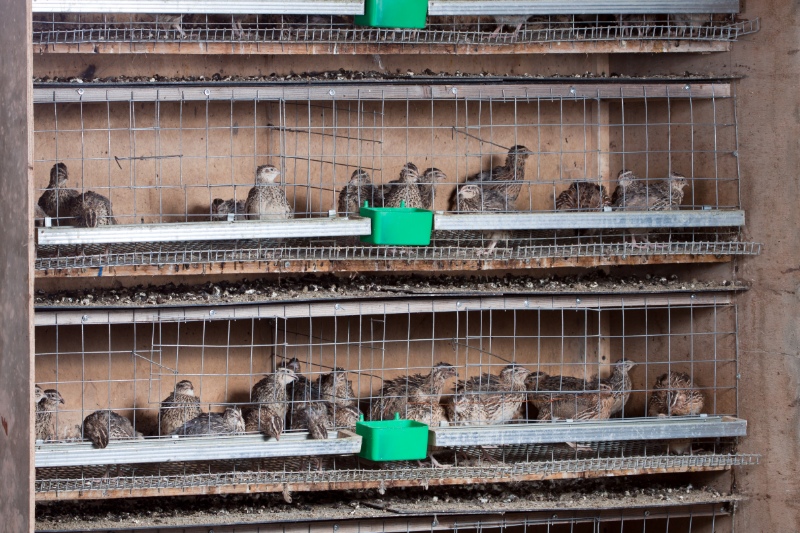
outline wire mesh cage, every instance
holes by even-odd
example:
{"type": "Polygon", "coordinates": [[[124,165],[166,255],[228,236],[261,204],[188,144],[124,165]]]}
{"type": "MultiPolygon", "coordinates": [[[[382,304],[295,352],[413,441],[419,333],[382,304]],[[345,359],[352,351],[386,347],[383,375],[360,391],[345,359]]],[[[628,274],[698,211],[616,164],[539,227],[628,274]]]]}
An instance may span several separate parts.
{"type": "Polygon", "coordinates": [[[373,484],[396,478],[416,483],[434,476],[441,483],[475,475],[504,480],[536,479],[599,470],[627,472],[725,468],[744,459],[735,454],[735,438],[744,434],[745,425],[737,417],[736,308],[729,302],[697,304],[688,296],[683,302],[667,299],[653,305],[611,304],[580,309],[529,308],[522,299],[507,299],[505,308],[467,307],[425,312],[392,304],[337,305],[330,314],[297,313],[239,320],[165,318],[149,324],[91,323],[39,326],[36,344],[37,383],[46,393],[59,395],[65,403],[39,401],[37,410],[37,466],[42,480],[103,476],[103,465],[117,465],[122,475],[175,476],[177,486],[188,481],[180,476],[236,472],[235,484],[281,482],[310,483],[309,478],[345,483],[363,478],[373,484]],[[369,421],[388,418],[395,414],[427,424],[431,431],[429,457],[433,465],[449,464],[448,474],[412,461],[374,462],[356,458],[361,443],[352,432],[360,413],[369,421]],[[112,411],[121,419],[102,415],[109,437],[100,445],[88,417],[112,411]],[[524,370],[519,382],[506,387],[502,379],[509,369],[524,370]],[[619,359],[634,363],[626,379],[613,380],[622,368],[614,363],[619,359]],[[617,409],[594,408],[611,397],[619,403],[617,409]],[[117,422],[129,428],[125,435],[109,429],[117,422]],[[233,424],[226,425],[229,411],[236,411],[233,424]],[[701,400],[688,408],[692,394],[701,400]],[[680,376],[679,382],[666,381],[666,376],[680,376]],[[557,384],[544,387],[545,376],[557,384]],[[465,400],[472,410],[458,410],[465,400]]]}
{"type": "Polygon", "coordinates": [[[618,45],[622,40],[627,51],[635,50],[634,42],[670,41],[678,51],[691,42],[722,43],[734,41],[759,29],[759,19],[743,20],[732,14],[714,14],[556,15],[524,16],[518,26],[498,24],[492,16],[430,16],[424,29],[386,29],[356,26],[350,16],[300,15],[99,14],[38,13],[34,19],[33,44],[58,50],[72,46],[128,46],[133,52],[143,45],[155,46],[153,51],[193,43],[251,45],[257,51],[267,52],[279,47],[285,52],[308,52],[309,48],[322,53],[345,49],[399,53],[424,47],[477,48],[487,53],[496,53],[506,48],[518,50],[520,46],[608,43],[618,45]]]}
{"type": "MultiPolygon", "coordinates": [[[[52,194],[51,175],[58,164],[66,166],[66,186],[80,193],[92,190],[109,198],[119,229],[104,227],[105,232],[64,232],[63,228],[41,229],[38,269],[104,265],[300,259],[386,259],[521,258],[653,254],[756,254],[758,248],[737,239],[741,224],[735,98],[729,83],[539,84],[451,84],[439,81],[429,84],[384,83],[297,86],[219,87],[37,87],[35,113],[36,185],[41,194],[52,194]],[[413,190],[421,193],[408,204],[437,211],[430,248],[397,250],[359,245],[357,237],[370,231],[354,219],[356,205],[386,205],[413,190]],[[279,224],[252,225],[236,219],[257,217],[243,212],[259,168],[267,164],[275,166],[288,213],[279,224]],[[638,204],[619,192],[624,170],[643,194],[638,204]],[[397,182],[406,163],[414,163],[416,188],[397,182]],[[174,224],[231,219],[233,224],[195,227],[174,224]],[[677,196],[669,192],[678,174],[684,178],[677,196]]],[[[64,225],[81,225],[78,216],[65,208],[48,214],[64,225]]]]}

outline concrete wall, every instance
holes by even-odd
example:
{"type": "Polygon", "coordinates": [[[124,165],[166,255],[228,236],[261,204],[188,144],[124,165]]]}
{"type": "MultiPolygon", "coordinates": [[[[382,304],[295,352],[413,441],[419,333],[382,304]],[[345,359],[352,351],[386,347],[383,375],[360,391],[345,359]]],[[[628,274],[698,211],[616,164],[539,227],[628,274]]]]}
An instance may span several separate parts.
{"type": "Polygon", "coordinates": [[[31,362],[32,346],[30,331],[32,324],[32,273],[30,269],[32,257],[32,202],[29,195],[30,167],[29,109],[31,82],[30,13],[30,1],[4,0],[0,3],[3,15],[0,19],[0,119],[0,225],[3,235],[0,251],[0,309],[2,313],[0,332],[0,515],[0,531],[21,532],[33,529],[32,394],[33,370],[31,362]]]}

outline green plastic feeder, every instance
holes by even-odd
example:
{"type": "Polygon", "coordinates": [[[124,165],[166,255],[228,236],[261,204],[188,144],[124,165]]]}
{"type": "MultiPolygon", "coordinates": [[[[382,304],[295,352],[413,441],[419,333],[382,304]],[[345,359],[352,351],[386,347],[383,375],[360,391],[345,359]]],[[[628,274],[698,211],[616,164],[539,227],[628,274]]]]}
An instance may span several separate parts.
{"type": "Polygon", "coordinates": [[[399,413],[395,413],[394,420],[389,420],[365,422],[362,414],[356,425],[356,433],[362,437],[362,443],[359,457],[373,461],[396,461],[419,460],[427,458],[428,438],[428,425],[413,420],[399,419],[399,413]]]}
{"type": "Polygon", "coordinates": [[[364,15],[355,16],[355,25],[381,28],[397,28],[420,29],[425,28],[428,8],[428,0],[365,0],[364,15]]]}
{"type": "Polygon", "coordinates": [[[433,221],[433,211],[416,208],[405,208],[405,201],[401,202],[401,207],[393,208],[371,208],[365,200],[364,207],[360,208],[360,217],[371,218],[371,235],[361,237],[361,242],[370,244],[381,245],[408,246],[426,246],[430,244],[433,221]]]}

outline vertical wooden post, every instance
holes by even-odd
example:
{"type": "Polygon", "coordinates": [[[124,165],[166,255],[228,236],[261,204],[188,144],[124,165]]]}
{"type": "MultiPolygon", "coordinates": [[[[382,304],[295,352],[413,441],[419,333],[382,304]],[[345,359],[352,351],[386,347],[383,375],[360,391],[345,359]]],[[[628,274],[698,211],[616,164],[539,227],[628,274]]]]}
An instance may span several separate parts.
{"type": "Polygon", "coordinates": [[[32,264],[33,260],[32,137],[32,44],[31,1],[3,0],[0,5],[4,13],[0,23],[0,94],[0,227],[4,228],[0,242],[0,310],[3,316],[0,331],[0,460],[2,480],[0,484],[0,530],[20,532],[34,531],[34,454],[33,353],[32,264]]]}

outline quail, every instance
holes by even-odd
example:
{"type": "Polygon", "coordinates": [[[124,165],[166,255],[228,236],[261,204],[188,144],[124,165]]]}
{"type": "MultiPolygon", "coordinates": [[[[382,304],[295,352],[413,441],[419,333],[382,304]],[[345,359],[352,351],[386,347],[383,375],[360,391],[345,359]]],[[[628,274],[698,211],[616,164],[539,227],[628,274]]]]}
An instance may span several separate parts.
{"type": "Polygon", "coordinates": [[[368,201],[370,206],[375,206],[373,198],[374,188],[369,173],[362,169],[358,169],[353,172],[349,181],[339,193],[338,202],[338,212],[340,216],[358,215],[365,201],[368,201]]]}
{"type": "MultiPolygon", "coordinates": [[[[687,184],[686,178],[678,173],[672,172],[667,180],[648,181],[639,178],[631,171],[622,169],[618,176],[618,185],[612,196],[612,205],[615,210],[642,211],[662,211],[679,209],[684,195],[683,189],[687,184]]],[[[644,229],[630,230],[632,245],[636,245],[636,235],[640,235],[647,241],[648,230],[644,229]]]]}
{"type": "MultiPolygon", "coordinates": [[[[525,179],[525,162],[531,153],[529,149],[522,145],[516,145],[509,149],[505,164],[491,169],[482,171],[467,178],[467,184],[477,182],[485,192],[488,189],[498,191],[502,199],[505,210],[513,210],[522,187],[522,183],[525,179]]],[[[455,202],[451,199],[451,205],[455,202]]]]}
{"type": "Polygon", "coordinates": [[[36,407],[35,426],[36,440],[54,440],[57,438],[56,422],[56,412],[59,405],[66,403],[57,390],[53,389],[42,390],[38,385],[35,388],[35,402],[36,407]]]}
{"type": "Polygon", "coordinates": [[[223,413],[203,413],[189,421],[172,431],[172,435],[186,436],[209,435],[237,434],[245,432],[245,423],[240,408],[235,407],[227,407],[223,413]]]}
{"type": "Polygon", "coordinates": [[[283,187],[280,183],[276,183],[276,179],[280,176],[280,171],[272,165],[262,165],[257,168],[255,185],[249,192],[246,202],[245,210],[249,219],[260,220],[279,220],[293,218],[293,209],[288,201],[283,187]]]}
{"type": "Polygon", "coordinates": [[[73,199],[81,195],[77,190],[67,188],[68,172],[66,164],[62,163],[57,163],[51,168],[49,186],[40,197],[38,201],[38,205],[48,216],[57,220],[65,219],[70,216],[69,212],[73,199]]]}
{"type": "Polygon", "coordinates": [[[417,374],[398,377],[384,382],[378,398],[374,399],[370,411],[370,419],[375,420],[391,420],[396,412],[405,419],[414,420],[436,428],[447,421],[445,411],[439,402],[447,380],[457,376],[456,368],[449,364],[440,361],[427,375],[417,374]]]}
{"type": "Polygon", "coordinates": [[[484,374],[457,383],[452,396],[447,404],[447,412],[450,423],[465,425],[500,424],[507,422],[517,417],[521,407],[526,398],[526,379],[530,373],[526,368],[512,364],[503,368],[499,375],[484,374]]]}
{"type": "Polygon", "coordinates": [[[697,388],[688,374],[681,372],[672,371],[658,377],[653,386],[653,392],[649,400],[648,409],[648,415],[653,417],[697,415],[702,412],[705,400],[702,392],[697,388]]]}
{"type": "Polygon", "coordinates": [[[568,188],[560,193],[555,202],[556,210],[563,211],[598,211],[611,204],[611,201],[602,185],[593,182],[583,181],[578,181],[570,184],[568,188]]]}
{"type": "Polygon", "coordinates": [[[251,393],[251,401],[258,404],[256,408],[252,409],[245,418],[246,427],[247,431],[259,431],[268,437],[273,437],[278,441],[284,430],[289,398],[287,394],[287,386],[298,379],[296,373],[290,367],[279,367],[275,373],[269,374],[253,386],[251,393]]]}
{"type": "Polygon", "coordinates": [[[76,227],[91,228],[107,225],[116,225],[117,222],[114,216],[110,200],[104,196],[93,191],[86,191],[85,193],[71,199],[68,204],[68,209],[69,215],[74,219],[76,227]]]}
{"type": "Polygon", "coordinates": [[[135,431],[131,422],[129,419],[109,410],[98,410],[87,416],[83,422],[83,432],[84,438],[90,440],[96,448],[106,448],[110,440],[123,439],[135,439],[142,438],[142,434],[135,431]]]}
{"type": "Polygon", "coordinates": [[[419,179],[419,173],[417,167],[412,163],[408,163],[401,169],[399,181],[388,184],[384,187],[383,204],[384,207],[401,207],[401,203],[407,208],[423,208],[423,203],[418,183],[419,179]]]}
{"type": "Polygon", "coordinates": [[[431,167],[431,168],[426,169],[418,179],[418,185],[422,202],[422,208],[428,210],[434,209],[435,201],[435,192],[436,184],[445,181],[447,178],[446,174],[438,168],[431,167]]]}
{"type": "Polygon", "coordinates": [[[229,213],[234,215],[234,220],[243,220],[247,218],[246,209],[246,202],[243,200],[236,201],[232,199],[226,200],[216,198],[212,201],[211,208],[211,216],[212,220],[227,220],[229,213]]]}
{"type": "Polygon", "coordinates": [[[200,404],[200,400],[195,394],[192,382],[188,380],[182,380],[176,384],[174,392],[161,402],[159,414],[159,419],[160,435],[170,435],[174,430],[200,415],[202,412],[200,404]]]}
{"type": "Polygon", "coordinates": [[[528,19],[530,15],[507,15],[503,16],[493,16],[494,21],[497,23],[497,27],[492,35],[498,35],[504,30],[505,26],[515,26],[513,35],[517,34],[528,19]]]}
{"type": "MultiPolygon", "coordinates": [[[[480,212],[502,212],[507,210],[505,200],[500,191],[490,188],[483,188],[476,184],[468,184],[460,187],[455,198],[456,205],[451,205],[451,210],[461,213],[480,212]]],[[[483,232],[484,237],[489,240],[488,245],[477,254],[484,255],[490,253],[497,245],[501,241],[508,241],[512,239],[512,232],[503,230],[496,230],[483,232]]]]}

